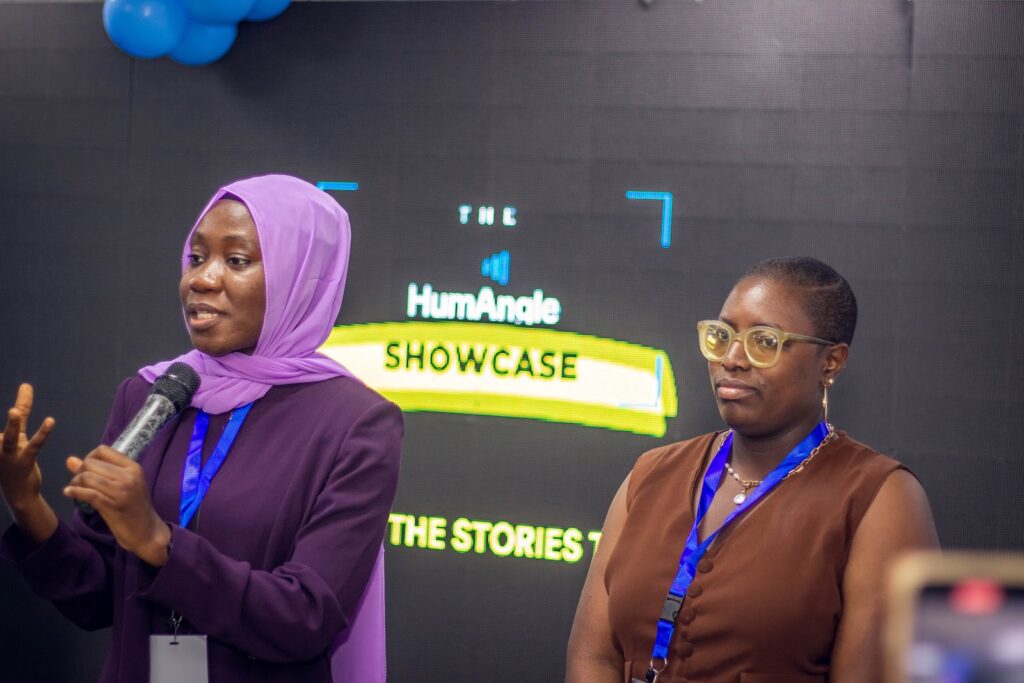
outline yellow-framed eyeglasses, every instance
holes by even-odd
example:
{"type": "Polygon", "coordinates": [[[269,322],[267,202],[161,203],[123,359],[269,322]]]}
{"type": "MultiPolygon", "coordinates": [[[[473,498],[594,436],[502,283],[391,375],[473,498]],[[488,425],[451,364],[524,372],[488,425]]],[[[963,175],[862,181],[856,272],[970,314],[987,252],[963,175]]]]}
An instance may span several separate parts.
{"type": "Polygon", "coordinates": [[[767,326],[754,326],[739,334],[727,323],[717,320],[704,320],[697,323],[698,339],[701,354],[711,362],[722,362],[735,341],[742,341],[743,347],[750,364],[759,368],[769,368],[778,362],[784,344],[791,341],[811,343],[823,345],[832,345],[836,342],[789,332],[767,326]]]}

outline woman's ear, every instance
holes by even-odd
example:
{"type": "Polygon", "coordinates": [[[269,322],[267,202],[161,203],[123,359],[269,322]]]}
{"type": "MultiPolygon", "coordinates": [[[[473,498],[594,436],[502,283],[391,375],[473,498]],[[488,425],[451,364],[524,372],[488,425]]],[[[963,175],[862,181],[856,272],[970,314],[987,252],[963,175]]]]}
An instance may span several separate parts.
{"type": "Polygon", "coordinates": [[[839,343],[826,348],[825,365],[822,372],[822,385],[828,387],[834,384],[836,378],[845,366],[849,355],[849,345],[845,343],[839,343]]]}

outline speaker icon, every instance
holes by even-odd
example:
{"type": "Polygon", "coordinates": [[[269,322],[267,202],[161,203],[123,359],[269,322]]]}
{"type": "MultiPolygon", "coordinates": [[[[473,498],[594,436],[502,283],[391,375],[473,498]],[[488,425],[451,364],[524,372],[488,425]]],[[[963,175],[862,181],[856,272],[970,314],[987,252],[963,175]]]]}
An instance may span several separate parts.
{"type": "Polygon", "coordinates": [[[509,281],[510,267],[510,254],[506,249],[491,255],[483,259],[481,266],[481,274],[502,285],[507,285],[509,281]]]}

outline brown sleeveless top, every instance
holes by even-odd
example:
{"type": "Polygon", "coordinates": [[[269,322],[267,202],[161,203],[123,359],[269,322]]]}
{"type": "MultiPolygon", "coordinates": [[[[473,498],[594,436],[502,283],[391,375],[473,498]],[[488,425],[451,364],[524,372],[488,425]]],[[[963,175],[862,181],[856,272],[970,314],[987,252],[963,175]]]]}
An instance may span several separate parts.
{"type": "MultiPolygon", "coordinates": [[[[825,683],[837,628],[842,612],[842,581],[852,539],[861,519],[888,475],[904,466],[839,432],[804,470],[788,479],[722,531],[702,559],[677,618],[667,669],[659,676],[658,683],[825,683]]],[[[628,487],[626,520],[603,577],[609,597],[610,622],[616,644],[625,659],[624,682],[635,676],[642,680],[650,659],[658,618],[695,516],[693,503],[716,433],[648,451],[635,464],[628,487]]]]}

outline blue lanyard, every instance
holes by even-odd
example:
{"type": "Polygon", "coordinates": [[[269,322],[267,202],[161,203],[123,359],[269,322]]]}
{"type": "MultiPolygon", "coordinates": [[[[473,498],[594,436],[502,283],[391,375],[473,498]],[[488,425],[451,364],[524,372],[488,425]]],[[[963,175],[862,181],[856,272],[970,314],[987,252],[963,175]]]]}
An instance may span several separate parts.
{"type": "Polygon", "coordinates": [[[187,526],[199,508],[215,475],[221,466],[252,406],[252,402],[234,410],[212,454],[206,464],[201,469],[203,444],[209,427],[209,415],[201,410],[197,414],[183,473],[179,517],[179,525],[183,528],[187,526]]]}
{"type": "Polygon", "coordinates": [[[648,681],[654,681],[667,663],[668,650],[674,631],[675,620],[683,601],[686,592],[695,575],[697,564],[720,532],[737,517],[755,504],[805,460],[811,452],[827,438],[830,432],[829,424],[822,421],[794,448],[745,501],[729,514],[721,525],[702,542],[698,541],[699,527],[714,498],[720,483],[731,448],[733,435],[729,434],[713,459],[704,477],[696,517],[687,538],[678,569],[667,596],[657,626],[657,633],[653,649],[651,665],[646,677],[648,681]],[[659,659],[662,664],[662,669],[656,669],[654,665],[659,659]]]}

